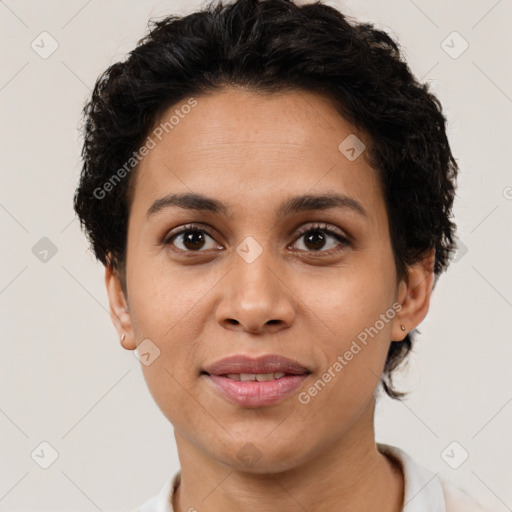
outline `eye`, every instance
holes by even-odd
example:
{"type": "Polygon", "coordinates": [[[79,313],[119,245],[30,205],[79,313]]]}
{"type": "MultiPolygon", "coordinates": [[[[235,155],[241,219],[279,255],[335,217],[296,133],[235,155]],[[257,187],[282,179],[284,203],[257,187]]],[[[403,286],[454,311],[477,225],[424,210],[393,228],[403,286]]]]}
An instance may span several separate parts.
{"type": "MultiPolygon", "coordinates": [[[[314,225],[308,225],[300,229],[297,235],[299,239],[304,238],[303,245],[305,249],[300,248],[299,251],[307,252],[321,256],[328,256],[338,252],[351,245],[349,239],[341,233],[331,228],[325,224],[316,224],[314,225]]],[[[207,228],[194,225],[185,225],[178,231],[167,236],[164,241],[164,245],[172,245],[179,252],[204,252],[210,249],[224,249],[215,240],[207,228]]]]}
{"type": "Polygon", "coordinates": [[[165,239],[164,244],[167,245],[174,245],[179,251],[190,252],[202,252],[209,249],[222,248],[215,241],[205,228],[200,228],[193,225],[188,225],[183,227],[180,231],[171,234],[165,239]],[[208,239],[212,240],[215,243],[210,243],[210,247],[208,247],[208,239]],[[180,248],[174,243],[176,240],[178,244],[182,244],[180,248]]]}
{"type": "Polygon", "coordinates": [[[304,240],[302,244],[305,248],[299,250],[311,253],[320,253],[319,256],[331,255],[338,252],[351,245],[347,237],[340,232],[336,231],[325,224],[317,224],[315,225],[309,225],[304,227],[299,230],[298,235],[299,239],[303,238],[304,240]],[[327,246],[327,250],[322,250],[327,246]]]}

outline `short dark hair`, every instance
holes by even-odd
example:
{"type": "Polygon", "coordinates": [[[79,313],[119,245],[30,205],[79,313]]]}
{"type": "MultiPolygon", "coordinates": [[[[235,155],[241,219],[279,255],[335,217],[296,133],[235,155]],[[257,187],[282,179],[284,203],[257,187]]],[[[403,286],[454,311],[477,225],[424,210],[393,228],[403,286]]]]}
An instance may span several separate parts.
{"type": "MultiPolygon", "coordinates": [[[[421,84],[413,75],[400,53],[400,47],[388,34],[368,23],[358,23],[335,9],[320,2],[298,5],[289,0],[239,0],[233,3],[211,2],[200,11],[182,17],[174,15],[150,23],[149,31],[124,61],[113,64],[97,79],[91,99],[84,108],[84,142],[82,151],[83,165],[80,182],[74,197],[74,207],[98,260],[118,271],[126,291],[125,266],[128,221],[134,172],[110,186],[108,195],[102,188],[142,145],[156,122],[168,108],[186,99],[230,86],[238,86],[269,93],[288,90],[311,91],[328,98],[341,115],[368,136],[366,156],[378,173],[383,187],[389,219],[390,234],[398,277],[404,277],[408,265],[418,262],[430,249],[435,249],[434,277],[445,270],[455,246],[455,225],[451,219],[458,168],[448,143],[441,103],[429,90],[428,84],[421,84]]],[[[403,341],[391,343],[381,380],[386,393],[394,399],[404,395],[393,388],[392,373],[411,351],[413,335],[411,331],[403,341]]]]}

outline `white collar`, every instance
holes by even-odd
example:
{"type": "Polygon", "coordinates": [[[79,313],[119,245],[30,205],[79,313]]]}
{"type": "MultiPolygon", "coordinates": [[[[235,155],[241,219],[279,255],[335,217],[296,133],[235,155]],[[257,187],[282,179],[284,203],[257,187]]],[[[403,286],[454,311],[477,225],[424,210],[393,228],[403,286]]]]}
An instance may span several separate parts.
{"type": "Polygon", "coordinates": [[[442,485],[437,475],[419,465],[404,451],[396,447],[378,443],[377,446],[379,451],[395,458],[401,464],[404,477],[404,504],[402,512],[446,512],[446,507],[442,485]]]}

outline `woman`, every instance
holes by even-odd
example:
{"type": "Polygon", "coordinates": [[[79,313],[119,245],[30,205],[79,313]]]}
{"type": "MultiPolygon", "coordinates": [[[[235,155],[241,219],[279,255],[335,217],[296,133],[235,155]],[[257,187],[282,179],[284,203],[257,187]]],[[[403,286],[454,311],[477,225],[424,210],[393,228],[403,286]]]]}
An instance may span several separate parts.
{"type": "Polygon", "coordinates": [[[376,443],[373,424],[376,395],[380,385],[394,399],[403,395],[393,384],[392,374],[411,349],[415,327],[425,318],[436,279],[447,267],[455,245],[452,213],[457,167],[448,143],[441,105],[425,86],[415,80],[391,37],[367,24],[349,23],[341,13],[321,3],[299,6],[289,1],[239,0],[231,5],[213,4],[187,17],[170,16],[156,24],[125,62],[113,64],[99,79],[85,111],[84,165],[74,204],[97,258],[105,265],[105,279],[112,317],[123,347],[137,351],[151,395],[174,428],[181,468],[140,511],[243,511],[347,510],[391,512],[480,510],[473,500],[426,471],[398,448],[376,443]]]}

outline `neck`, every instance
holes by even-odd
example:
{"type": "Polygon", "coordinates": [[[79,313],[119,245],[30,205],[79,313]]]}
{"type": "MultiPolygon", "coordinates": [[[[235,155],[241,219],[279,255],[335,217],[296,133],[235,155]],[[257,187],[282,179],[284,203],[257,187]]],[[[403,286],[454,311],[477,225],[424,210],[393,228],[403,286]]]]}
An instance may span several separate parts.
{"type": "Polygon", "coordinates": [[[178,432],[175,432],[181,466],[181,482],[174,496],[174,511],[179,512],[198,510],[206,512],[232,512],[242,510],[246,512],[271,512],[278,510],[285,512],[304,510],[311,512],[342,511],[357,510],[363,512],[399,512],[403,505],[404,485],[402,471],[398,464],[392,461],[378,451],[374,440],[373,419],[374,401],[353,426],[341,437],[302,463],[284,471],[260,473],[239,470],[220,462],[201,451],[178,432]]]}

